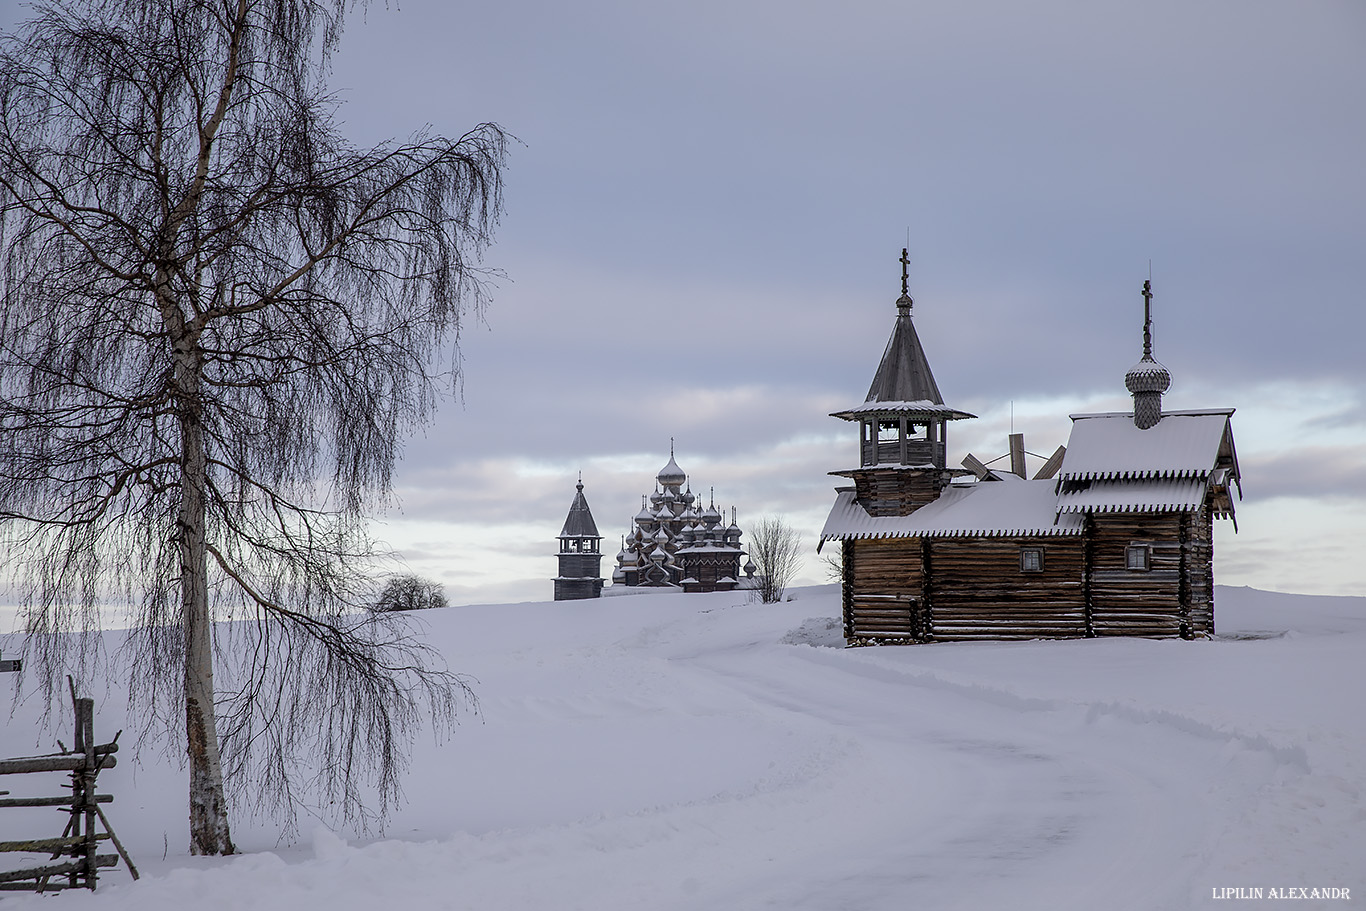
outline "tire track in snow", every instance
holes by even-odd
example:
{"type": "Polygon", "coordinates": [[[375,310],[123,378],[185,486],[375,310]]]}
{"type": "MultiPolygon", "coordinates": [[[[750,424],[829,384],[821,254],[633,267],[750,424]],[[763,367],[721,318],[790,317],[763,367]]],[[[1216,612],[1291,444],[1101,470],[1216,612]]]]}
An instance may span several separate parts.
{"type": "Polygon", "coordinates": [[[1308,756],[1302,745],[1277,745],[1264,735],[1250,734],[1216,725],[1190,715],[1166,709],[1152,709],[1111,701],[1066,700],[1021,695],[1017,692],[978,682],[961,682],[950,680],[932,671],[914,670],[872,659],[855,660],[852,666],[838,657],[848,653],[841,650],[829,655],[822,649],[812,648],[810,654],[803,654],[804,660],[836,667],[884,680],[898,680],[916,686],[948,692],[1008,709],[1030,712],[1052,712],[1077,707],[1085,709],[1088,724],[1105,717],[1112,717],[1134,724],[1159,724],[1178,732],[1267,754],[1278,763],[1304,774],[1311,772],[1308,756]]]}
{"type": "MultiPolygon", "coordinates": [[[[954,820],[916,818],[913,801],[904,801],[906,848],[869,843],[860,846],[865,859],[860,869],[831,870],[815,893],[841,905],[853,889],[866,907],[900,907],[890,897],[907,888],[922,896],[936,895],[935,907],[985,907],[996,901],[1012,907],[1187,908],[1199,890],[1224,809],[1246,793],[1243,785],[1228,794],[1217,785],[1229,745],[1267,759],[1256,778],[1267,781],[1283,766],[1297,773],[1307,767],[1301,751],[1281,749],[1259,737],[1231,733],[1191,718],[1106,704],[1038,698],[982,684],[951,681],[933,673],[884,665],[851,652],[779,647],[730,650],[689,658],[688,665],[728,678],[740,693],[791,713],[882,736],[881,748],[912,763],[930,749],[976,769],[978,784],[953,783],[964,813],[954,820]],[[1146,882],[1152,869],[1164,870],[1163,881],[1128,899],[1113,895],[1109,882],[1146,882]],[[1052,887],[1031,897],[1020,892],[1039,885],[1036,866],[1053,870],[1052,887]],[[927,843],[923,828],[941,825],[940,838],[927,843]],[[981,801],[970,789],[988,790],[999,802],[981,801]],[[1009,787],[996,788],[983,775],[1001,777],[1009,787]],[[869,714],[886,714],[882,726],[869,722],[869,714]],[[775,666],[796,661],[805,671],[775,666]]],[[[791,907],[829,907],[793,894],[791,907]]]]}

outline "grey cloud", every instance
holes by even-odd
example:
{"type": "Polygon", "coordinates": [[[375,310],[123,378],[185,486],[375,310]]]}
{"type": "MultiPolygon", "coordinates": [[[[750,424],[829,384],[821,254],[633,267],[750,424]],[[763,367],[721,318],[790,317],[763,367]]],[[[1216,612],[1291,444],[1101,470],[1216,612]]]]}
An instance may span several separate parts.
{"type": "Polygon", "coordinates": [[[1306,445],[1252,458],[1239,458],[1247,495],[1263,499],[1287,497],[1322,501],[1333,504],[1358,503],[1366,515],[1366,451],[1359,447],[1306,445]]]}
{"type": "MultiPolygon", "coordinates": [[[[416,0],[352,15],[333,76],[348,134],[364,144],[427,125],[449,135],[495,119],[519,136],[507,175],[507,211],[486,265],[503,270],[484,326],[471,322],[463,336],[465,403],[448,402],[406,448],[396,481],[404,520],[444,522],[453,540],[412,549],[411,560],[463,592],[546,592],[542,583],[510,581],[488,567],[487,540],[512,552],[529,579],[554,571],[547,554],[570,501],[578,468],[604,535],[619,534],[676,436],[681,465],[743,514],[786,511],[812,529],[854,450],[849,430],[826,412],[862,399],[890,331],[899,284],[897,256],[909,230],[916,323],[947,401],[983,417],[950,427],[950,460],[1004,453],[1011,401],[1031,449],[1045,454],[1067,438],[1067,411],[1126,407],[1122,373],[1140,355],[1141,285],[1153,260],[1157,355],[1175,375],[1170,407],[1240,406],[1258,390],[1292,381],[1358,391],[1352,401],[1301,429],[1296,451],[1278,452],[1245,410],[1235,417],[1250,497],[1358,495],[1360,466],[1336,434],[1365,442],[1360,263],[1366,244],[1366,180],[1358,161],[1366,136],[1357,96],[1366,76],[1360,5],[1166,0],[1129,6],[1070,2],[941,4],[721,2],[664,5],[605,0],[568,4],[531,0],[465,5],[416,0]]],[[[0,8],[0,26],[22,13],[0,8]]]]}

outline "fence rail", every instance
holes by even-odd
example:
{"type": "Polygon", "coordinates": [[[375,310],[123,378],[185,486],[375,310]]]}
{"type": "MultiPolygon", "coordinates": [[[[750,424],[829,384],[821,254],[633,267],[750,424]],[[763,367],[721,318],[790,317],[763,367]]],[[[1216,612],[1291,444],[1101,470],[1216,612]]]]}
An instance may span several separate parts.
{"type": "Polygon", "coordinates": [[[0,872],[0,891],[25,891],[44,892],[75,888],[96,889],[99,869],[115,867],[121,857],[135,881],[140,874],[117,837],[100,805],[114,801],[112,795],[96,793],[96,781],[99,771],[116,765],[117,733],[110,743],[96,745],[93,730],[93,699],[77,697],[71,685],[71,698],[76,721],[73,750],[51,755],[0,760],[0,775],[69,771],[71,795],[55,797],[8,797],[9,791],[0,791],[0,808],[35,807],[65,807],[70,815],[62,836],[0,842],[0,853],[49,853],[53,862],[26,868],[0,872]],[[105,841],[112,843],[117,854],[98,854],[96,848],[105,841]]]}

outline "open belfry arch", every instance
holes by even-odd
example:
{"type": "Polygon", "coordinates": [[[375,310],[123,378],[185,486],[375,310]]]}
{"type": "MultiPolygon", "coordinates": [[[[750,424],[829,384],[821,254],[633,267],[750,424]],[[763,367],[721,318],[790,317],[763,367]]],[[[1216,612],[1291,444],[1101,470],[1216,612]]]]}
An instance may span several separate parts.
{"type": "Polygon", "coordinates": [[[842,593],[845,639],[851,645],[975,639],[1065,638],[1116,635],[1189,638],[1213,635],[1213,520],[1234,517],[1232,487],[1241,487],[1229,409],[1162,412],[1162,397],[1172,383],[1169,372],[1152,357],[1151,282],[1144,284],[1144,355],[1124,377],[1135,404],[1134,412],[1072,415],[1072,433],[1031,480],[1026,476],[1023,434],[1011,434],[1009,473],[968,455],[961,469],[947,467],[947,424],[975,416],[945,404],[912,321],[906,250],[902,251],[902,290],[892,335],[863,404],[831,415],[859,426],[859,467],[831,473],[854,481],[840,489],[821,535],[821,546],[836,540],[842,549],[842,593]]]}

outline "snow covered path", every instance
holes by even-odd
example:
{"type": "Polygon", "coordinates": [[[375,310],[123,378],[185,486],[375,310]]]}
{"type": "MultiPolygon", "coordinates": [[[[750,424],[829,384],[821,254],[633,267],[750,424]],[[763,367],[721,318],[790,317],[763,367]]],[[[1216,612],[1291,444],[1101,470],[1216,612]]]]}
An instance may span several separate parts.
{"type": "MultiPolygon", "coordinates": [[[[1219,628],[1264,637],[1191,643],[1130,640],[972,644],[845,650],[833,624],[838,594],[824,586],[778,606],[749,605],[736,595],[625,597],[589,602],[456,608],[428,615],[428,635],[456,668],[478,677],[483,719],[466,722],[447,745],[421,744],[407,786],[410,802],[391,819],[386,839],[338,836],[320,826],[303,845],[280,847],[270,825],[238,822],[235,833],[245,857],[209,861],[162,850],[184,843],[183,773],[156,761],[108,785],[119,797],[111,819],[150,875],[133,885],[113,871],[95,895],[66,895],[63,904],[112,908],[280,908],[603,909],[1214,908],[1213,888],[1337,886],[1366,901],[1366,728],[1358,703],[1366,688],[1366,599],[1317,599],[1220,589],[1219,628]]],[[[116,725],[114,699],[100,706],[102,724],[116,725]]],[[[5,744],[26,720],[23,710],[6,727],[5,744]]],[[[16,909],[40,899],[6,899],[16,909]]]]}

